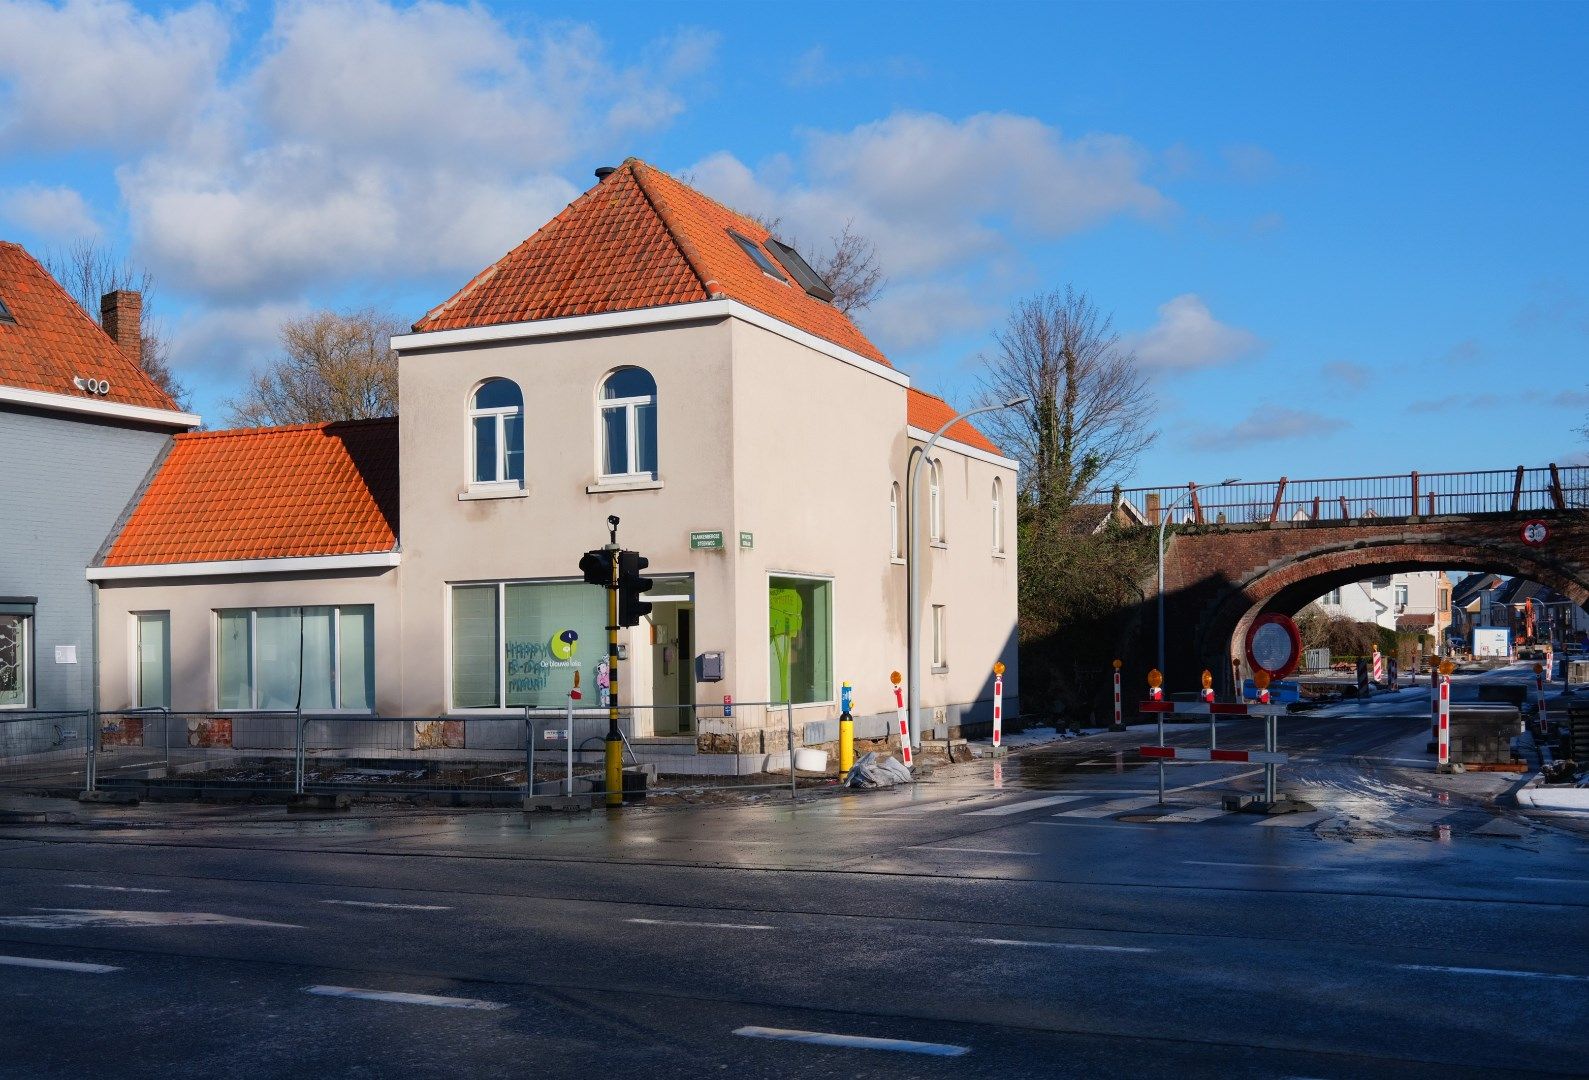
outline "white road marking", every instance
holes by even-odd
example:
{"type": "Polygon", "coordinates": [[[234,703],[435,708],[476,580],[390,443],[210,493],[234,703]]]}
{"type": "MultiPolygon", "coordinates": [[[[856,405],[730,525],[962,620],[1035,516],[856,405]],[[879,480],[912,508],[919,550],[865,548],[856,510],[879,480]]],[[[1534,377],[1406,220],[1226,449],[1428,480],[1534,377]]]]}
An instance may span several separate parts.
{"type": "Polygon", "coordinates": [[[1087,796],[1072,794],[1066,794],[1034,799],[968,812],[964,816],[1006,816],[1050,806],[1081,800],[1087,796]]]}
{"type": "Polygon", "coordinates": [[[1152,823],[1196,823],[1223,816],[1226,812],[1223,808],[1215,806],[1194,808],[1165,815],[1158,818],[1152,823]]]}
{"type": "Polygon", "coordinates": [[[423,911],[441,911],[452,910],[450,906],[394,903],[367,901],[329,899],[318,901],[324,904],[366,908],[423,911]]]}
{"type": "Polygon", "coordinates": [[[1540,877],[1518,877],[1514,880],[1522,882],[1561,884],[1589,885],[1589,879],[1583,878],[1562,878],[1540,877]]]}
{"type": "Polygon", "coordinates": [[[1315,869],[1310,867],[1291,865],[1259,863],[1191,860],[1182,860],[1182,864],[1204,866],[1244,868],[1296,870],[1315,869]]]}
{"type": "Polygon", "coordinates": [[[1013,850],[947,846],[943,845],[926,844],[913,846],[910,850],[920,850],[958,852],[997,855],[1036,856],[1042,853],[1031,851],[1017,851],[1013,850]]]}
{"type": "Polygon", "coordinates": [[[625,921],[632,924],[722,929],[754,930],[758,931],[775,930],[775,926],[764,924],[742,924],[698,921],[653,919],[645,918],[630,918],[625,921]]]}
{"type": "Polygon", "coordinates": [[[797,1042],[825,1046],[901,1052],[950,1057],[961,1056],[969,1052],[970,1048],[956,1045],[784,1029],[745,1026],[735,1030],[734,1034],[746,1037],[797,1042]]]}
{"type": "Polygon", "coordinates": [[[0,956],[0,965],[8,966],[56,970],[84,973],[104,974],[119,971],[119,967],[97,964],[62,961],[28,957],[0,956]]]}
{"type": "Polygon", "coordinates": [[[477,1010],[496,1010],[506,1008],[506,1004],[476,999],[353,988],[324,985],[304,987],[306,992],[314,995],[406,1004],[477,1010]]]}
{"type": "Polygon", "coordinates": [[[931,813],[947,809],[956,805],[957,800],[949,799],[938,799],[929,801],[915,802],[896,807],[878,811],[874,816],[900,816],[931,813]]]}
{"type": "Polygon", "coordinates": [[[55,908],[33,908],[42,914],[0,917],[0,925],[42,929],[72,929],[88,927],[157,927],[227,925],[284,928],[303,928],[298,925],[199,912],[171,912],[124,910],[55,908]]]}
{"type": "Polygon", "coordinates": [[[1148,796],[1143,798],[1115,800],[1094,806],[1061,812],[1055,815],[1056,818],[1095,818],[1111,816],[1151,805],[1155,805],[1159,802],[1156,796],[1148,796]]]}
{"type": "Polygon", "coordinates": [[[167,893],[171,890],[164,889],[90,884],[65,884],[60,887],[74,889],[137,893],[158,894],[167,893]]]}
{"type": "Polygon", "coordinates": [[[1432,965],[1400,964],[1398,968],[1404,970],[1442,973],[1534,978],[1550,980],[1589,982],[1589,975],[1568,974],[1532,971],[1432,965]]]}
{"type": "Polygon", "coordinates": [[[1192,784],[1167,789],[1167,793],[1171,793],[1197,789],[1210,786],[1230,784],[1238,780],[1262,774],[1263,769],[1259,768],[1243,772],[1224,776],[1192,784]]]}
{"type": "Polygon", "coordinates": [[[974,938],[974,943],[1004,946],[1047,948],[1065,950],[1130,953],[1152,953],[1158,951],[1151,948],[1041,941],[989,938],[974,938]]]}
{"type": "Polygon", "coordinates": [[[1259,826],[1268,827],[1300,828],[1310,826],[1332,816],[1332,811],[1319,811],[1312,813],[1299,813],[1283,814],[1263,817],[1254,824],[1259,826]]]}
{"type": "Polygon", "coordinates": [[[1130,823],[1111,824],[1055,819],[1044,819],[1037,822],[1039,824],[1072,827],[1085,827],[1105,829],[1117,829],[1124,830],[1134,828],[1130,823]]]}

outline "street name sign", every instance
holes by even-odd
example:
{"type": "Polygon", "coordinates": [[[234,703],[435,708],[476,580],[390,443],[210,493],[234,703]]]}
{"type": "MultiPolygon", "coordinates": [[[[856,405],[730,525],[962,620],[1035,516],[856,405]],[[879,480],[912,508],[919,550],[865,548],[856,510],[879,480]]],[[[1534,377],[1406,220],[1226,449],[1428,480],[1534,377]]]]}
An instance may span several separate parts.
{"type": "Polygon", "coordinates": [[[703,549],[722,549],[724,545],[724,533],[720,530],[712,530],[708,531],[694,531],[690,533],[690,546],[692,550],[703,549]]]}

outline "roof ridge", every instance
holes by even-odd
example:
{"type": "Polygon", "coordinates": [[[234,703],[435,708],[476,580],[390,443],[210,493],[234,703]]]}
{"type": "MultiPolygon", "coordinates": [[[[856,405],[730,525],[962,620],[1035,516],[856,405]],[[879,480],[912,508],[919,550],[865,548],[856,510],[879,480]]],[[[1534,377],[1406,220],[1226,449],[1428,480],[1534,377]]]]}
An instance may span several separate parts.
{"type": "Polygon", "coordinates": [[[686,264],[699,282],[708,299],[716,299],[722,295],[721,287],[716,280],[708,277],[704,267],[704,261],[694,244],[674,220],[673,211],[662,194],[652,190],[643,177],[642,170],[652,170],[667,176],[662,170],[658,170],[637,158],[630,158],[625,163],[633,180],[683,257],[686,264]]]}
{"type": "Polygon", "coordinates": [[[351,426],[368,426],[398,423],[399,416],[323,421],[284,425],[265,425],[178,433],[175,438],[184,440],[204,438],[234,437],[282,434],[351,426]]]}

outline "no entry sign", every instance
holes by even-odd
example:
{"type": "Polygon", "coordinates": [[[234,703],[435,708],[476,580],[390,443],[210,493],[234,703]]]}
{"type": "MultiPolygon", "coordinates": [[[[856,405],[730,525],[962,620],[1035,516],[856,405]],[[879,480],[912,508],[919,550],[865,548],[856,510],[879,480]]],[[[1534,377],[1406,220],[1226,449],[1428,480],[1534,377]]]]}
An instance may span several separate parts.
{"type": "Polygon", "coordinates": [[[1288,616],[1278,613],[1264,613],[1254,620],[1246,636],[1245,652],[1249,664],[1256,670],[1266,671],[1272,678],[1281,678],[1295,670],[1301,657],[1301,637],[1295,624],[1288,616]]]}

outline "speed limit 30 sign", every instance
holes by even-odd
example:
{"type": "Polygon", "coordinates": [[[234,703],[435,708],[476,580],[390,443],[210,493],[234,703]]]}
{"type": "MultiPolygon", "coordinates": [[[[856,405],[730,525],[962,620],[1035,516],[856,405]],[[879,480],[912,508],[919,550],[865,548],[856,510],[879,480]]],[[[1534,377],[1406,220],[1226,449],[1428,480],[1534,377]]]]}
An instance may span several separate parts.
{"type": "Polygon", "coordinates": [[[1546,522],[1540,519],[1530,519],[1522,524],[1520,531],[1520,537],[1523,543],[1535,547],[1542,546],[1547,540],[1549,536],[1549,528],[1546,522]]]}

